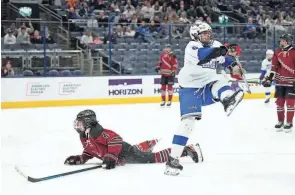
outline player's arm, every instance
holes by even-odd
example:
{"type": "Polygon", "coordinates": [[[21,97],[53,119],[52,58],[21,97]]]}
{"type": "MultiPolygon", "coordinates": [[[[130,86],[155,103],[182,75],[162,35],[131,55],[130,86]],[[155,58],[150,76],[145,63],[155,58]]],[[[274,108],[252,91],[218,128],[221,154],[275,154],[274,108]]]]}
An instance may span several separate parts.
{"type": "Polygon", "coordinates": [[[222,46],[218,47],[214,47],[198,48],[198,58],[199,60],[198,65],[202,65],[207,63],[211,61],[213,59],[217,58],[221,56],[225,56],[227,54],[228,50],[225,46],[222,46]]]}
{"type": "Polygon", "coordinates": [[[84,150],[82,154],[80,155],[74,155],[69,157],[65,160],[64,164],[73,165],[77,165],[86,163],[87,161],[93,158],[93,156],[90,151],[87,150],[89,149],[87,143],[86,138],[83,137],[83,135],[80,135],[80,140],[83,146],[84,150]]]}
{"type": "Polygon", "coordinates": [[[241,69],[238,65],[238,63],[230,56],[225,56],[225,61],[223,65],[224,67],[229,69],[230,70],[230,74],[232,78],[239,80],[240,80],[244,79],[242,78],[242,74],[244,74],[246,72],[244,68],[243,67],[241,71],[241,69]]]}
{"type": "Polygon", "coordinates": [[[171,69],[172,69],[172,76],[175,76],[178,66],[178,61],[175,55],[173,53],[174,56],[173,57],[171,69]]]}
{"type": "Polygon", "coordinates": [[[278,52],[275,52],[272,58],[272,63],[271,72],[268,78],[269,78],[272,82],[273,78],[277,72],[279,67],[280,67],[280,64],[279,59],[277,53],[278,52]]]}
{"type": "Polygon", "coordinates": [[[123,146],[122,147],[123,141],[123,140],[119,135],[112,131],[108,130],[109,131],[104,131],[102,134],[102,136],[106,138],[107,152],[104,157],[103,160],[103,164],[107,165],[106,166],[106,169],[114,169],[118,161],[119,155],[121,153],[123,146]]]}
{"type": "Polygon", "coordinates": [[[158,74],[161,69],[162,58],[162,54],[161,53],[158,63],[156,65],[155,70],[158,74]]]}
{"type": "Polygon", "coordinates": [[[280,67],[280,63],[278,57],[277,52],[275,52],[272,58],[272,65],[270,74],[264,78],[263,82],[262,80],[262,85],[265,87],[270,87],[274,78],[274,77],[277,72],[279,67],[280,67]]]}

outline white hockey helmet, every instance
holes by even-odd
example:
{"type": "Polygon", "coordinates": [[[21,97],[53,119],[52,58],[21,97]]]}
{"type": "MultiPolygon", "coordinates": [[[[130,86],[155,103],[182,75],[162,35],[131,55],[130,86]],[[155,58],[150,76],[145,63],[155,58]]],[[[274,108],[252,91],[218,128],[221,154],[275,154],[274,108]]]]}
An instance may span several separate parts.
{"type": "Polygon", "coordinates": [[[269,49],[266,51],[266,55],[273,55],[274,53],[274,51],[269,49]]]}
{"type": "Polygon", "coordinates": [[[203,22],[200,20],[196,20],[195,23],[197,26],[201,25],[203,22]]]}
{"type": "Polygon", "coordinates": [[[204,45],[211,45],[212,41],[212,29],[210,25],[205,22],[202,22],[198,27],[198,34],[200,42],[204,45]]]}
{"type": "Polygon", "coordinates": [[[269,60],[271,60],[274,54],[274,51],[269,49],[269,50],[266,51],[266,58],[269,60]]]}
{"type": "Polygon", "coordinates": [[[199,35],[198,37],[199,31],[199,25],[197,24],[193,24],[190,28],[190,36],[192,40],[197,41],[199,40],[199,35]]]}

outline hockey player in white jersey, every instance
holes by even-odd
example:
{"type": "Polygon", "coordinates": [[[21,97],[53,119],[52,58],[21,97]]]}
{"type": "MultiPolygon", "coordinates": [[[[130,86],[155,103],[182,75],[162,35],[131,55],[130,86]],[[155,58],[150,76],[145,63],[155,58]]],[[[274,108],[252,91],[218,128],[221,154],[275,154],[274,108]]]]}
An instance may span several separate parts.
{"type": "MultiPolygon", "coordinates": [[[[178,162],[183,150],[186,145],[191,134],[194,129],[195,120],[200,120],[202,116],[202,106],[210,105],[216,102],[221,102],[228,117],[243,98],[244,92],[241,90],[234,92],[223,77],[216,74],[216,69],[219,64],[230,68],[238,64],[230,57],[225,57],[229,54],[229,50],[219,42],[212,39],[212,28],[206,23],[202,23],[200,24],[194,24],[190,29],[190,35],[192,40],[188,43],[185,49],[184,66],[181,70],[178,76],[178,81],[180,86],[179,95],[181,117],[181,121],[172,142],[172,147],[168,162],[166,164],[165,174],[170,175],[178,175],[183,168],[183,166],[178,162]]],[[[199,162],[203,161],[203,156],[199,154],[199,162]]],[[[200,150],[196,145],[196,150],[200,150]]],[[[201,154],[201,151],[197,152],[201,154]]]]}
{"type": "MultiPolygon", "coordinates": [[[[267,50],[266,53],[266,57],[262,62],[261,67],[260,84],[264,78],[270,74],[271,68],[272,66],[271,61],[274,54],[273,50],[267,50]]],[[[269,103],[270,99],[270,95],[271,87],[265,87],[265,103],[269,103]]]]}

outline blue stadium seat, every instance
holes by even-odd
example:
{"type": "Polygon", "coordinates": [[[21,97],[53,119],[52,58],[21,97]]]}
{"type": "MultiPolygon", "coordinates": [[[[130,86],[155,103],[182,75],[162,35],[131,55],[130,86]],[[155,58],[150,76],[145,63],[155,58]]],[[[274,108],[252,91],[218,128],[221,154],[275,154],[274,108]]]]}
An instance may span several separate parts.
{"type": "Polygon", "coordinates": [[[83,76],[83,74],[81,70],[76,70],[72,72],[73,76],[83,76]]]}
{"type": "Polygon", "coordinates": [[[72,76],[72,73],[68,70],[64,70],[60,72],[60,76],[67,77],[68,76],[72,76]]]}
{"type": "Polygon", "coordinates": [[[25,77],[34,76],[33,72],[30,70],[26,70],[24,71],[23,71],[22,75],[25,77]]]}
{"type": "Polygon", "coordinates": [[[48,75],[52,77],[55,77],[60,76],[60,73],[56,70],[50,70],[48,75]]]}

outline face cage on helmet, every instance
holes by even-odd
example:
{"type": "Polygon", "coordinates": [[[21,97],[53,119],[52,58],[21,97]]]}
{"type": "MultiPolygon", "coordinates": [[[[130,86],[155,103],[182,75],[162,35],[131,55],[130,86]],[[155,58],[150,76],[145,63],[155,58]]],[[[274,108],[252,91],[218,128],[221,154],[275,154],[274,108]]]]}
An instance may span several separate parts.
{"type": "Polygon", "coordinates": [[[78,132],[80,133],[81,132],[85,131],[85,129],[82,121],[80,120],[76,120],[78,119],[74,120],[74,124],[72,125],[74,125],[74,129],[78,132]]]}
{"type": "Polygon", "coordinates": [[[202,42],[204,44],[211,44],[213,40],[213,35],[212,30],[206,30],[208,31],[204,31],[200,33],[199,33],[198,37],[200,42],[202,42]],[[202,33],[204,33],[205,32],[209,32],[210,34],[210,38],[208,42],[204,43],[202,41],[202,35],[201,37],[202,33]]]}

